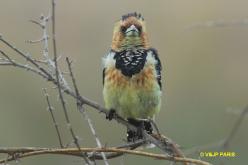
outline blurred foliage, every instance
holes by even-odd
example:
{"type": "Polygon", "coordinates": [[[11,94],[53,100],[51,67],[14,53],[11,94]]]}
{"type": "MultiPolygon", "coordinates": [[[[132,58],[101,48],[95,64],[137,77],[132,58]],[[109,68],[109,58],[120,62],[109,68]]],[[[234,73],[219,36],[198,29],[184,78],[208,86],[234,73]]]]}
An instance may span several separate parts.
{"type": "MultiPolygon", "coordinates": [[[[184,148],[189,148],[218,141],[226,137],[231,129],[237,116],[226,112],[227,109],[239,110],[247,106],[248,91],[247,60],[248,26],[198,28],[186,31],[186,27],[196,23],[212,20],[243,20],[247,15],[247,8],[248,2],[243,0],[231,1],[222,0],[216,1],[208,1],[190,0],[184,1],[174,0],[140,1],[119,1],[111,0],[105,1],[87,0],[61,1],[57,0],[57,37],[59,53],[62,57],[60,61],[61,67],[67,71],[64,58],[69,55],[74,61],[74,70],[81,93],[86,96],[102,104],[102,72],[101,59],[109,50],[111,41],[113,24],[123,14],[134,11],[141,12],[147,22],[151,45],[158,50],[163,66],[163,103],[161,112],[156,121],[162,132],[173,139],[184,148]]],[[[49,114],[46,110],[46,103],[42,91],[42,87],[48,87],[56,112],[57,117],[65,142],[70,143],[72,139],[68,133],[56,92],[51,85],[40,78],[24,71],[8,67],[0,67],[0,147],[23,146],[52,147],[58,146],[57,138],[49,114]]],[[[35,57],[40,58],[42,53],[41,44],[31,45],[24,42],[25,40],[38,39],[42,33],[40,29],[28,21],[32,19],[38,19],[41,13],[48,14],[51,9],[51,2],[47,0],[43,1],[23,0],[0,0],[0,33],[19,48],[31,53],[35,57]]],[[[112,145],[120,144],[125,137],[125,128],[115,122],[105,121],[104,116],[87,108],[103,144],[112,145]]],[[[246,119],[231,143],[230,150],[236,152],[238,156],[234,158],[221,159],[227,164],[245,164],[248,144],[247,140],[248,134],[245,127],[248,121],[246,119]]],[[[67,98],[72,124],[78,136],[82,138],[81,144],[85,146],[96,146],[86,123],[79,114],[73,101],[67,98]]],[[[20,160],[25,164],[82,164],[81,159],[71,157],[46,155],[20,160]]],[[[161,161],[132,156],[127,156],[123,158],[112,160],[110,164],[119,164],[123,162],[127,164],[150,164],[156,162],[156,164],[165,164],[161,161]]],[[[219,158],[207,159],[214,164],[220,162],[219,158]]],[[[6,51],[18,59],[14,53],[8,49],[6,51]]],[[[1,42],[0,48],[5,50],[1,42]]]]}

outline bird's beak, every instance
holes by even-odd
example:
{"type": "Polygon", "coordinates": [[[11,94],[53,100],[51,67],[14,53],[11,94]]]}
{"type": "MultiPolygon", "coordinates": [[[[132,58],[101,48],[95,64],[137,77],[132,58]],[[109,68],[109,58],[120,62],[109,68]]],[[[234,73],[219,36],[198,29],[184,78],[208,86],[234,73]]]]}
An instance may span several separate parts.
{"type": "Polygon", "coordinates": [[[139,36],[139,32],[140,33],[138,29],[137,29],[135,25],[132,25],[128,28],[127,29],[125,32],[125,35],[128,36],[139,36]]]}

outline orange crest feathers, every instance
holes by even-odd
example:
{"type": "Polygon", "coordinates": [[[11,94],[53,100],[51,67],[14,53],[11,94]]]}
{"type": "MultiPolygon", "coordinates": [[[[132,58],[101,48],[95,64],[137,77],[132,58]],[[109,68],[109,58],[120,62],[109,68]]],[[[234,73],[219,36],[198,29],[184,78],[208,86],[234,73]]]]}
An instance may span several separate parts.
{"type": "Polygon", "coordinates": [[[139,36],[141,44],[144,48],[148,48],[149,47],[148,38],[146,30],[146,27],[144,19],[141,15],[142,14],[138,14],[135,12],[133,13],[129,13],[125,15],[123,15],[121,19],[117,22],[116,23],[114,27],[112,42],[111,48],[114,50],[118,51],[122,47],[123,43],[127,37],[125,35],[125,30],[129,28],[129,27],[133,25],[139,30],[140,34],[139,36]]]}

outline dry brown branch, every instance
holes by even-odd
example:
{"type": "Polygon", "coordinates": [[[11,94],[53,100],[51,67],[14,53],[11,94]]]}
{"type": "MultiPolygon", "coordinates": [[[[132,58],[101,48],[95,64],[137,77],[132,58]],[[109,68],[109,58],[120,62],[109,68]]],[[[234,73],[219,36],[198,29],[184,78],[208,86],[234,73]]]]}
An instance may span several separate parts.
{"type": "MultiPolygon", "coordinates": [[[[193,159],[189,158],[176,157],[168,156],[161,154],[157,154],[141,151],[125,149],[123,149],[111,147],[112,148],[80,148],[80,152],[77,148],[65,148],[65,149],[47,148],[0,148],[0,153],[6,153],[10,155],[17,154],[18,154],[18,158],[22,158],[36,155],[51,154],[70,155],[79,156],[81,152],[90,153],[88,152],[93,152],[122,153],[126,154],[137,155],[162,160],[167,160],[176,162],[191,163],[198,165],[211,165],[210,163],[200,160],[193,159]]],[[[5,158],[4,160],[0,160],[0,164],[6,162],[5,158]]],[[[13,159],[15,158],[11,157],[6,161],[8,161],[15,160],[13,159]]]]}
{"type": "MultiPolygon", "coordinates": [[[[133,150],[146,143],[146,141],[142,139],[140,140],[138,140],[134,142],[125,144],[124,145],[120,145],[120,146],[114,148],[120,148],[133,150]]],[[[95,152],[90,153],[88,154],[90,159],[97,160],[102,160],[103,158],[101,152],[100,154],[95,152]]],[[[123,155],[125,153],[105,153],[106,158],[109,159],[115,158],[123,155]]]]}

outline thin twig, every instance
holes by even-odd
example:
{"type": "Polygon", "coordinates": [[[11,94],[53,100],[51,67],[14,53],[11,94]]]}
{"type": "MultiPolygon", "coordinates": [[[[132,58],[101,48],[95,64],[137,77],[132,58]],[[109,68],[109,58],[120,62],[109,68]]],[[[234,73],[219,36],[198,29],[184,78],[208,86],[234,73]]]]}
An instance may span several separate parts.
{"type": "Polygon", "coordinates": [[[149,119],[149,120],[155,129],[158,135],[160,135],[160,133],[159,129],[157,125],[153,119],[149,119]]]}
{"type": "Polygon", "coordinates": [[[43,30],[44,26],[42,23],[41,23],[35,20],[30,20],[30,22],[35,24],[42,28],[43,30]]]}
{"type": "MultiPolygon", "coordinates": [[[[121,148],[133,150],[146,143],[147,142],[143,139],[139,139],[141,140],[138,140],[134,142],[129,143],[115,147],[116,148],[121,148]]],[[[93,153],[88,154],[90,159],[93,158],[98,160],[102,160],[103,159],[102,154],[99,154],[95,152],[91,152],[93,153]]],[[[118,157],[123,155],[123,153],[105,153],[107,159],[110,159],[118,157]]]]}
{"type": "MultiPolygon", "coordinates": [[[[59,96],[61,103],[64,114],[68,128],[71,134],[75,144],[80,152],[81,152],[80,146],[78,141],[78,137],[75,134],[71,125],[67,109],[63,95],[60,82],[58,66],[57,57],[57,48],[56,41],[55,24],[56,23],[55,20],[56,20],[55,17],[55,0],[52,0],[52,27],[53,39],[53,43],[54,57],[55,71],[57,83],[58,90],[59,96]]],[[[87,154],[83,153],[82,154],[84,160],[87,164],[91,164],[89,158],[88,160],[87,154]]]]}
{"type": "Polygon", "coordinates": [[[42,72],[45,73],[43,74],[47,76],[45,78],[44,76],[42,77],[47,79],[45,80],[56,82],[56,81],[50,73],[45,69],[33,60],[30,56],[30,55],[27,54],[18,49],[12,44],[6,40],[1,36],[0,37],[0,41],[1,41],[7,46],[11,49],[13,50],[20,55],[29,62],[42,72]]]}
{"type": "MultiPolygon", "coordinates": [[[[77,107],[79,111],[83,116],[84,118],[87,122],[94,137],[97,145],[100,148],[102,148],[102,144],[101,144],[100,140],[97,135],[95,129],[91,120],[85,110],[83,110],[83,105],[81,104],[77,101],[77,107]]],[[[72,67],[71,66],[72,62],[70,62],[68,57],[67,56],[66,60],[70,74],[70,76],[72,80],[75,92],[78,98],[80,95],[76,82],[74,75],[72,71],[72,67]]],[[[104,152],[101,152],[102,157],[104,161],[105,165],[109,165],[108,161],[107,160],[104,152]]]]}
{"type": "MultiPolygon", "coordinates": [[[[55,61],[50,58],[49,53],[48,38],[49,40],[48,31],[47,24],[51,17],[49,13],[47,17],[43,16],[41,16],[40,21],[41,21],[40,24],[42,25],[43,35],[42,37],[43,41],[43,55],[45,59],[50,70],[54,73],[53,71],[55,70],[55,61]]],[[[66,81],[61,73],[60,69],[58,68],[57,67],[58,71],[59,79],[66,88],[70,88],[66,81]]],[[[55,33],[53,33],[53,46],[55,46],[54,51],[54,53],[57,53],[56,42],[55,33]],[[54,42],[55,39],[55,44],[54,42]]],[[[57,55],[56,59],[58,62],[59,57],[57,55]]],[[[52,23],[54,19],[52,17],[52,23]]],[[[55,28],[52,29],[55,30],[55,28]]],[[[53,14],[55,14],[54,12],[53,14]]],[[[54,30],[53,32],[55,32],[54,30]]]]}
{"type": "Polygon", "coordinates": [[[239,112],[239,116],[230,132],[226,138],[217,142],[194,147],[187,150],[186,151],[186,155],[191,155],[199,152],[204,150],[211,149],[215,148],[220,150],[224,150],[228,149],[229,146],[231,141],[237,133],[238,130],[241,125],[242,122],[246,116],[246,115],[248,112],[248,106],[244,108],[240,114],[239,112]]]}
{"type": "Polygon", "coordinates": [[[1,62],[0,65],[5,66],[3,65],[8,66],[12,66],[27,70],[28,71],[30,71],[41,76],[42,77],[46,79],[49,79],[47,75],[46,75],[42,72],[30,66],[18,63],[19,62],[16,62],[9,57],[6,53],[0,50],[0,53],[6,58],[5,62],[1,62]]]}
{"type": "Polygon", "coordinates": [[[230,142],[236,134],[238,130],[238,129],[240,126],[242,122],[245,117],[245,116],[248,112],[248,106],[244,108],[242,112],[239,116],[232,129],[230,133],[225,140],[223,144],[223,148],[226,149],[227,149],[230,143],[230,142]]]}
{"type": "Polygon", "coordinates": [[[248,25],[248,20],[246,17],[245,19],[239,20],[228,20],[230,21],[224,20],[212,20],[203,22],[199,22],[188,26],[184,29],[186,30],[190,30],[199,29],[207,28],[220,27],[247,27],[248,25]]]}
{"type": "MultiPolygon", "coordinates": [[[[41,150],[48,150],[49,148],[33,147],[23,147],[19,148],[13,147],[10,148],[0,147],[0,153],[14,154],[15,153],[24,153],[36,151],[41,150]]],[[[113,148],[127,148],[125,149],[132,148],[136,148],[145,143],[145,140],[139,139],[141,140],[138,140],[134,142],[128,143],[114,147],[110,147],[113,148]]]]}
{"type": "MultiPolygon", "coordinates": [[[[43,55],[45,59],[45,61],[41,61],[41,62],[38,60],[39,63],[47,64],[48,68],[49,66],[49,71],[53,73],[51,73],[52,75],[54,74],[53,72],[55,69],[55,65],[54,60],[51,59],[49,55],[49,46],[48,41],[49,37],[47,33],[48,33],[48,29],[47,26],[49,19],[50,21],[51,16],[49,13],[48,16],[45,16],[42,14],[39,21],[33,20],[31,20],[29,21],[40,26],[42,30],[43,34],[41,38],[42,39],[34,40],[27,40],[26,42],[34,44],[37,43],[43,43],[43,55]]],[[[58,67],[59,77],[63,84],[66,88],[70,88],[63,76],[61,72],[58,67]]],[[[57,57],[57,61],[59,58],[60,57],[57,57]]],[[[35,58],[34,61],[36,61],[35,58]]]]}
{"type": "Polygon", "coordinates": [[[3,66],[8,66],[12,65],[12,66],[14,65],[10,62],[0,62],[0,65],[3,66]]]}
{"type": "Polygon", "coordinates": [[[49,96],[45,88],[42,90],[44,91],[44,95],[45,95],[48,107],[48,109],[51,115],[55,129],[56,129],[57,137],[58,135],[59,143],[61,148],[64,148],[62,140],[58,126],[57,121],[56,123],[55,117],[53,112],[54,108],[52,107],[50,102],[49,100],[49,96]]]}
{"type": "Polygon", "coordinates": [[[35,62],[43,64],[47,64],[47,61],[43,60],[34,59],[35,62]]]}
{"type": "MultiPolygon", "coordinates": [[[[184,162],[191,163],[199,165],[211,165],[210,163],[200,160],[199,160],[188,158],[177,157],[167,156],[163,154],[157,154],[141,151],[125,149],[113,148],[80,148],[81,152],[80,153],[78,149],[79,148],[72,148],[58,149],[54,148],[44,149],[39,148],[36,150],[34,150],[30,152],[22,153],[24,154],[19,154],[19,158],[21,158],[35,155],[50,154],[72,155],[79,156],[78,154],[79,154],[82,152],[88,153],[89,152],[108,152],[123,153],[127,154],[143,156],[161,160],[166,160],[178,162],[184,162]]],[[[0,153],[6,153],[11,154],[16,153],[15,150],[16,149],[0,148],[0,153]]],[[[6,161],[5,158],[4,160],[0,160],[0,163],[2,163],[6,161]]],[[[14,160],[13,159],[13,158],[9,158],[8,161],[14,160]]],[[[21,151],[21,149],[19,148],[15,148],[19,151],[21,151]]],[[[25,147],[24,150],[26,150],[25,147]]]]}
{"type": "Polygon", "coordinates": [[[42,42],[47,39],[48,41],[49,37],[48,35],[46,38],[43,38],[35,40],[26,40],[26,43],[34,44],[42,42]]]}

